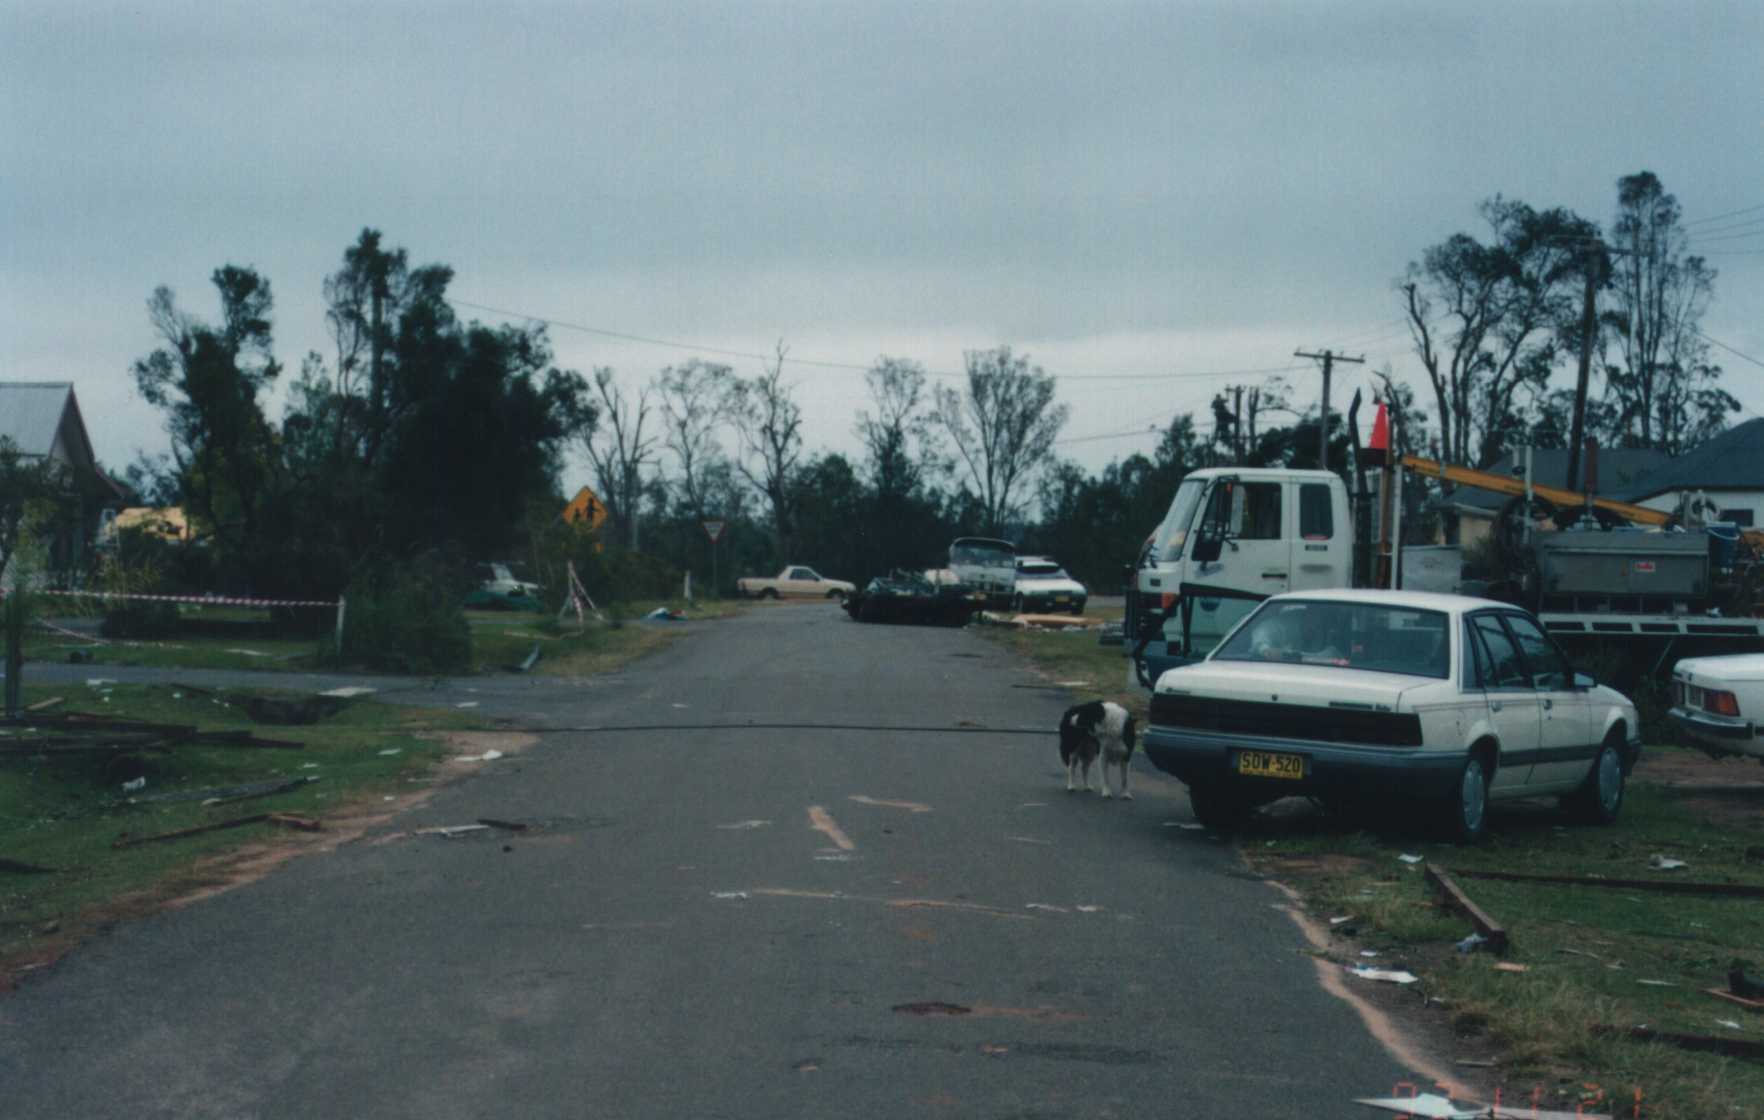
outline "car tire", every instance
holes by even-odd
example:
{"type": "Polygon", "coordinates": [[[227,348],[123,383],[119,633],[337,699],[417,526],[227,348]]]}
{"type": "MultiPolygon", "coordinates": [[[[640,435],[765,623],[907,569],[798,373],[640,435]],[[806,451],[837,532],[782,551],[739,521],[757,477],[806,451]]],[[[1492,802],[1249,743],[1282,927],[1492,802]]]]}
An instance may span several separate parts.
{"type": "Polygon", "coordinates": [[[1444,838],[1451,843],[1477,844],[1485,837],[1487,826],[1489,775],[1480,755],[1473,755],[1466,760],[1452,789],[1441,801],[1439,818],[1444,838]]]}
{"type": "Polygon", "coordinates": [[[776,600],[779,598],[779,593],[776,588],[765,588],[759,593],[759,599],[776,600]]]}
{"type": "Polygon", "coordinates": [[[1071,613],[1076,616],[1083,616],[1086,611],[1086,604],[1081,602],[1074,605],[1071,609],[1071,613]]]}
{"type": "Polygon", "coordinates": [[[1023,596],[1019,595],[1014,597],[1011,605],[1013,613],[1017,614],[1021,614],[1025,613],[1025,604],[1023,596]]]}
{"type": "Polygon", "coordinates": [[[1188,794],[1195,817],[1202,824],[1216,831],[1228,833],[1238,830],[1247,821],[1254,807],[1250,801],[1234,791],[1223,781],[1195,781],[1188,783],[1188,794]]]}
{"type": "Polygon", "coordinates": [[[1582,786],[1563,800],[1563,806],[1575,820],[1585,824],[1606,825],[1614,823],[1620,814],[1625,795],[1626,777],[1624,771],[1621,745],[1611,736],[1602,745],[1582,786]]]}

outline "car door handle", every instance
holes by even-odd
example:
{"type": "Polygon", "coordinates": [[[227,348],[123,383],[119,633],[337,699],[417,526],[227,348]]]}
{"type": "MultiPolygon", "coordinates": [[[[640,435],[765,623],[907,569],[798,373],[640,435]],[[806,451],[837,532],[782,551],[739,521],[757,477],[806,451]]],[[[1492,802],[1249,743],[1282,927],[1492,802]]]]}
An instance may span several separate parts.
{"type": "Polygon", "coordinates": [[[1286,578],[1288,574],[1286,571],[1265,571],[1261,574],[1263,578],[1286,578]]]}
{"type": "Polygon", "coordinates": [[[1545,710],[1553,710],[1553,700],[1549,698],[1544,698],[1542,701],[1542,705],[1545,710]]]}

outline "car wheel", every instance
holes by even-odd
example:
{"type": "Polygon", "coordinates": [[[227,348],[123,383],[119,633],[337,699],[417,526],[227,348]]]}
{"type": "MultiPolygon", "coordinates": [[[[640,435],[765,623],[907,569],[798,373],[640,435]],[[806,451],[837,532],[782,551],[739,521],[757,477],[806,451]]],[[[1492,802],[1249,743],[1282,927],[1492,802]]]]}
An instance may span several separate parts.
{"type": "Polygon", "coordinates": [[[1204,825],[1219,832],[1232,832],[1243,826],[1254,806],[1245,798],[1230,789],[1226,783],[1215,781],[1196,781],[1188,784],[1188,794],[1195,817],[1204,825]]]}
{"type": "Polygon", "coordinates": [[[1616,742],[1608,739],[1601,747],[1583,784],[1576,792],[1564,800],[1564,804],[1572,816],[1583,823],[1603,825],[1614,823],[1620,813],[1624,799],[1626,782],[1620,748],[1616,742]]]}
{"type": "Polygon", "coordinates": [[[1086,604],[1081,602],[1074,605],[1071,609],[1071,613],[1076,616],[1083,616],[1086,611],[1086,604]]]}
{"type": "Polygon", "coordinates": [[[1482,757],[1473,755],[1466,761],[1452,790],[1444,799],[1440,818],[1446,839],[1455,843],[1475,844],[1481,841],[1486,833],[1488,805],[1488,775],[1482,757]]]}
{"type": "Polygon", "coordinates": [[[779,597],[779,592],[774,588],[767,588],[762,590],[759,597],[762,599],[777,600],[779,597]]]}
{"type": "Polygon", "coordinates": [[[830,600],[834,600],[843,601],[844,597],[844,593],[838,589],[832,589],[827,592],[825,597],[830,600]]]}

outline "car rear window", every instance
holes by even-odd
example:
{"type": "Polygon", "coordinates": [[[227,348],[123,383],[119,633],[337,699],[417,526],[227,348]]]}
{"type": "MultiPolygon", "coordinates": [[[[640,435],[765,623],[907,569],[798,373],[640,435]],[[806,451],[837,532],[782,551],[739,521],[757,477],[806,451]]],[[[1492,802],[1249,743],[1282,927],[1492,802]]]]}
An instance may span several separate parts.
{"type": "Polygon", "coordinates": [[[1327,666],[1447,679],[1450,666],[1447,617],[1444,612],[1381,604],[1319,600],[1281,600],[1268,602],[1249,618],[1212,657],[1220,661],[1266,661],[1327,666]]]}

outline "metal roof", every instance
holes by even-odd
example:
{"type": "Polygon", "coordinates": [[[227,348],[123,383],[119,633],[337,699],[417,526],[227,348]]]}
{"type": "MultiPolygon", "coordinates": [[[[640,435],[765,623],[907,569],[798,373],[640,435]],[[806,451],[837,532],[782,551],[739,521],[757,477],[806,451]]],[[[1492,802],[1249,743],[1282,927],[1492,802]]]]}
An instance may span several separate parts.
{"type": "Polygon", "coordinates": [[[1619,494],[1621,500],[1638,501],[1669,491],[1730,489],[1749,490],[1764,489],[1764,417],[1746,421],[1676,458],[1619,494]]]}
{"type": "Polygon", "coordinates": [[[0,436],[9,439],[25,454],[40,456],[48,454],[54,443],[69,402],[72,389],[71,383],[0,382],[0,436]]]}

